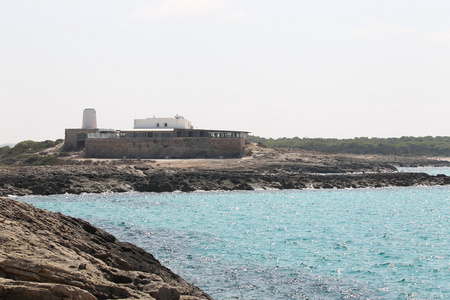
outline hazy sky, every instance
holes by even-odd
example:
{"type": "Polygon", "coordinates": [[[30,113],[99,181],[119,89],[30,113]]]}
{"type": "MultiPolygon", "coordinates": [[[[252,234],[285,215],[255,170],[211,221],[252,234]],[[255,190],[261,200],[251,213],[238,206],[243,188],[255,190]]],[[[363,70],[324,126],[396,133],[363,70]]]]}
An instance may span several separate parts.
{"type": "Polygon", "coordinates": [[[134,118],[157,117],[186,116],[197,128],[246,130],[263,137],[381,137],[439,135],[450,135],[450,1],[417,0],[320,0],[314,1],[292,0],[277,1],[255,0],[73,0],[0,0],[0,143],[63,138],[65,128],[80,128],[83,108],[96,108],[100,128],[132,129],[134,118]]]}

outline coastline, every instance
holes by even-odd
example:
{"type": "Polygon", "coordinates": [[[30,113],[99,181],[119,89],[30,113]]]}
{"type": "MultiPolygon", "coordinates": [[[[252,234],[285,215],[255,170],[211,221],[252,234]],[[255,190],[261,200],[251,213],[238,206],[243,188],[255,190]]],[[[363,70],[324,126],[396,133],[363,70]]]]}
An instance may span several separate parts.
{"type": "Polygon", "coordinates": [[[450,185],[450,176],[397,172],[396,167],[433,166],[450,166],[450,160],[439,159],[343,155],[328,155],[312,152],[265,149],[255,149],[253,156],[239,159],[145,160],[78,160],[74,163],[55,166],[26,166],[0,167],[0,240],[4,241],[0,249],[0,298],[15,295],[21,298],[37,298],[55,296],[81,299],[112,298],[167,299],[212,299],[209,295],[185,281],[161,264],[150,254],[132,244],[120,242],[114,237],[82,220],[42,210],[21,202],[1,197],[8,196],[96,193],[111,192],[181,192],[206,191],[308,189],[333,189],[378,187],[450,185]]]}
{"type": "Polygon", "coordinates": [[[428,186],[450,184],[450,177],[443,175],[430,175],[423,173],[369,173],[347,174],[329,174],[325,175],[315,174],[276,173],[264,173],[251,171],[195,170],[148,170],[137,167],[128,166],[119,168],[108,166],[63,166],[42,166],[38,167],[18,167],[13,169],[0,169],[0,196],[14,195],[18,196],[33,195],[70,194],[114,192],[171,192],[180,191],[184,192],[225,190],[223,191],[240,190],[279,189],[301,189],[312,188],[316,189],[384,187],[421,185],[428,186]]]}
{"type": "Polygon", "coordinates": [[[315,189],[380,187],[425,185],[450,185],[450,177],[440,174],[434,176],[423,173],[408,173],[398,172],[397,167],[437,166],[450,166],[450,158],[401,157],[391,156],[328,154],[308,151],[285,149],[271,149],[256,146],[252,148],[252,156],[236,159],[119,160],[68,159],[66,165],[46,166],[20,166],[0,167],[0,196],[17,195],[17,196],[32,195],[70,194],[137,191],[142,192],[172,192],[177,191],[190,192],[198,190],[208,191],[219,190],[293,189],[315,188],[315,189]]]}

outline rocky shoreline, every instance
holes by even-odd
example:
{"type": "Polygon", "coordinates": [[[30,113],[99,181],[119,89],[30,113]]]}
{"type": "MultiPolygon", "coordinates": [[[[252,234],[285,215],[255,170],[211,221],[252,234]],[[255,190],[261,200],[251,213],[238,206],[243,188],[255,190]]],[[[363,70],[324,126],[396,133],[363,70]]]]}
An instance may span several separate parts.
{"type": "Polygon", "coordinates": [[[19,299],[23,300],[46,299],[52,300],[63,299],[91,300],[96,299],[162,299],[169,300],[176,299],[195,300],[212,298],[195,286],[187,282],[159,263],[152,255],[129,243],[118,241],[115,237],[104,231],[94,227],[86,221],[36,208],[29,204],[5,198],[0,198],[0,299],[19,299]]]}
{"type": "Polygon", "coordinates": [[[0,168],[0,196],[15,195],[44,195],[69,193],[73,194],[90,193],[139,191],[139,192],[155,192],[232,190],[330,188],[355,188],[426,185],[425,186],[450,184],[450,177],[443,175],[433,176],[422,173],[405,173],[397,172],[397,167],[432,166],[450,166],[450,159],[433,159],[421,157],[371,156],[355,155],[333,155],[307,151],[253,147],[253,156],[239,159],[143,160],[102,160],[68,159],[66,165],[50,166],[14,166],[0,168]]]}
{"type": "Polygon", "coordinates": [[[383,187],[396,186],[411,186],[422,185],[426,186],[450,184],[450,177],[443,175],[434,176],[423,173],[403,173],[399,172],[387,173],[331,174],[324,175],[314,174],[284,173],[264,173],[252,171],[228,170],[156,170],[141,166],[123,166],[119,167],[111,166],[42,166],[38,167],[20,167],[4,169],[0,169],[0,196],[16,195],[20,196],[29,195],[74,194],[87,193],[120,192],[136,191],[141,192],[170,192],[179,191],[188,192],[201,190],[205,191],[224,190],[292,189],[300,189],[313,188],[317,189],[346,188],[383,187]]]}

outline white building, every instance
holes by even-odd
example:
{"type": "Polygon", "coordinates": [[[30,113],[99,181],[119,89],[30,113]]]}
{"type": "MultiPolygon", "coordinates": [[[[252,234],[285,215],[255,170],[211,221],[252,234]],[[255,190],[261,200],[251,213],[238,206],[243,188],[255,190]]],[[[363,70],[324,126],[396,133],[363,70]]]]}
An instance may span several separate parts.
{"type": "Polygon", "coordinates": [[[194,129],[191,122],[178,115],[172,118],[150,118],[134,120],[134,129],[125,130],[97,129],[95,109],[86,109],[83,118],[83,128],[65,129],[65,140],[64,149],[68,151],[85,149],[85,157],[106,158],[121,158],[125,157],[132,158],[235,158],[245,156],[245,143],[249,132],[242,131],[194,129]]]}
{"type": "Polygon", "coordinates": [[[134,129],[148,129],[163,128],[186,129],[193,129],[192,123],[188,120],[181,116],[178,115],[172,118],[158,118],[152,117],[154,118],[138,119],[134,119],[134,129]]]}

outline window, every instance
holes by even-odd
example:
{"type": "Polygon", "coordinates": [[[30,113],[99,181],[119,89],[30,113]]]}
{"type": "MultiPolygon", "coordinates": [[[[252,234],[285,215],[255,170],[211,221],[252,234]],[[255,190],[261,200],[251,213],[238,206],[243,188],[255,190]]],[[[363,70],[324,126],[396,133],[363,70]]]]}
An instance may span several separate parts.
{"type": "Polygon", "coordinates": [[[154,133],[154,137],[157,138],[159,137],[159,133],[154,133]]]}
{"type": "Polygon", "coordinates": [[[160,126],[160,124],[158,123],[156,123],[156,127],[159,128],[160,126]]]}
{"type": "Polygon", "coordinates": [[[168,123],[164,123],[164,127],[168,127],[168,123]]]}
{"type": "Polygon", "coordinates": [[[87,134],[83,133],[81,133],[77,135],[77,140],[80,141],[85,141],[87,138],[87,134]]]}

